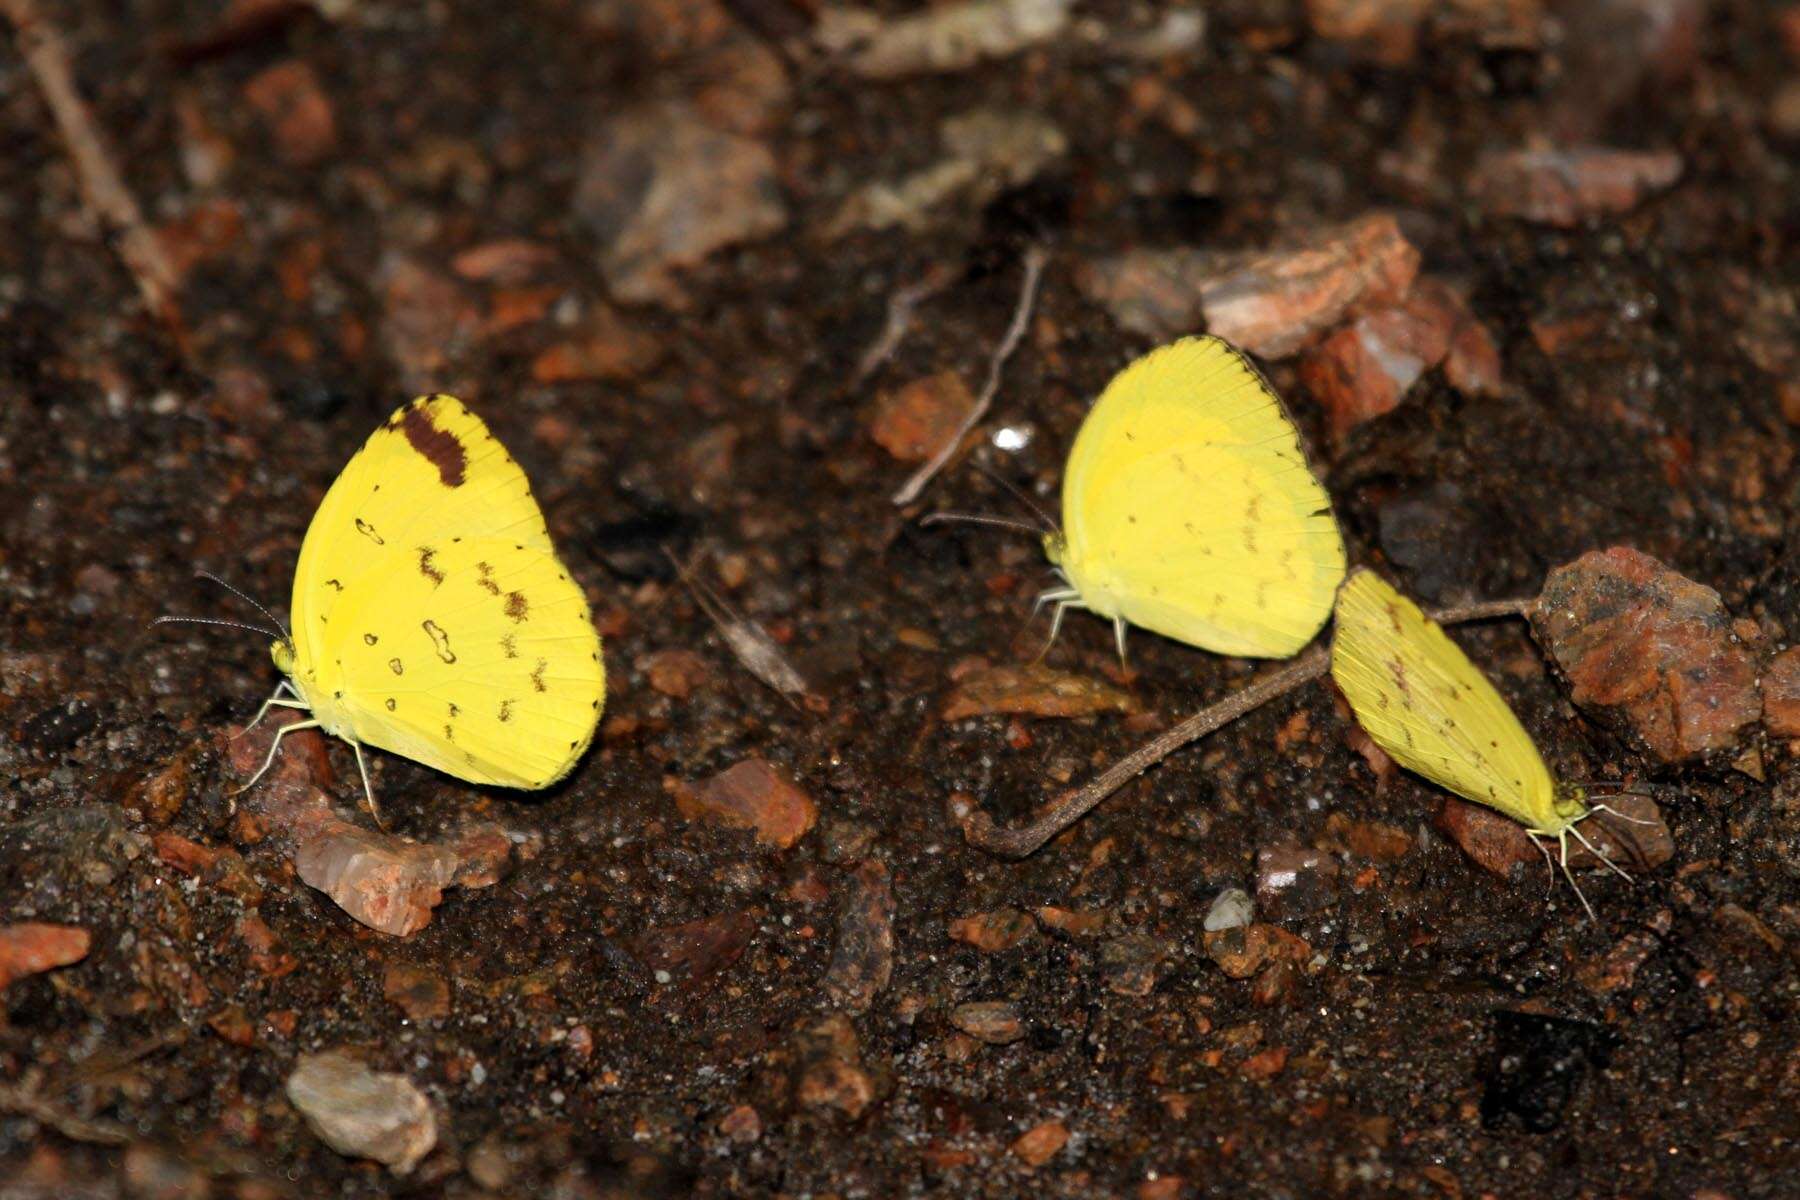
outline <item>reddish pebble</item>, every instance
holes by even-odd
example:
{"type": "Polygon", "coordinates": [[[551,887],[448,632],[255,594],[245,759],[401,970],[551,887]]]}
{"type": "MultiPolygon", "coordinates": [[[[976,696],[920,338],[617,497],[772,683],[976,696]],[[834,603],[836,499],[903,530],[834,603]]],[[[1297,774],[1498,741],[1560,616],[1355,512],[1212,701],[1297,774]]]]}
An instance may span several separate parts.
{"type": "Polygon", "coordinates": [[[557,383],[635,379],[656,365],[663,355],[664,345],[660,339],[642,329],[609,306],[597,306],[586,317],[573,336],[542,351],[531,364],[531,376],[538,383],[557,383]]]}
{"type": "Polygon", "coordinates": [[[683,816],[691,819],[707,818],[728,825],[752,829],[761,844],[776,849],[790,848],[814,826],[818,815],[815,801],[766,761],[755,757],[744,760],[693,787],[677,786],[675,792],[676,803],[683,816]]]}
{"type": "Polygon", "coordinates": [[[747,1105],[739,1105],[728,1112],[720,1121],[718,1125],[719,1132],[732,1141],[741,1144],[753,1143],[759,1139],[762,1131],[762,1124],[760,1116],[754,1107],[747,1105]]]}
{"type": "Polygon", "coordinates": [[[1672,151],[1643,152],[1599,146],[1583,146],[1565,149],[1491,151],[1478,161],[1467,185],[1472,196],[1488,213],[1570,228],[1589,218],[1625,213],[1638,205],[1649,193],[1668,187],[1680,177],[1684,165],[1680,155],[1672,151]]]}
{"type": "Polygon", "coordinates": [[[91,941],[88,931],[78,927],[32,922],[0,927],[0,992],[17,979],[79,961],[87,955],[91,941]]]}
{"type": "Polygon", "coordinates": [[[1033,1127],[1013,1142],[1010,1151],[1027,1165],[1034,1168],[1043,1166],[1062,1150],[1069,1140],[1069,1130],[1062,1120],[1050,1120],[1033,1127]]]}
{"type": "Polygon", "coordinates": [[[1028,915],[1017,909],[1004,908],[950,920],[948,927],[949,937],[988,953],[1004,951],[1017,946],[1035,933],[1035,925],[1028,915]]]}
{"type": "Polygon", "coordinates": [[[1265,1081],[1282,1072],[1287,1064],[1289,1053],[1284,1046],[1275,1046],[1248,1057],[1240,1066],[1240,1072],[1246,1078],[1253,1081],[1265,1081]]]}
{"type": "Polygon", "coordinates": [[[1764,668],[1761,681],[1764,725],[1770,733],[1779,737],[1800,737],[1800,646],[1794,646],[1775,655],[1764,668]]]}
{"type": "Polygon", "coordinates": [[[303,61],[288,60],[269,67],[252,78],[245,88],[245,98],[271,130],[277,154],[290,166],[314,165],[331,154],[336,142],[335,120],[332,106],[311,67],[303,61]]]}
{"type": "Polygon", "coordinates": [[[695,651],[684,649],[669,649],[653,652],[638,663],[653,690],[677,700],[686,700],[696,690],[705,684],[711,675],[711,669],[705,658],[695,651]]]}
{"type": "Polygon", "coordinates": [[[414,1022],[441,1019],[449,1014],[451,1001],[448,983],[441,971],[405,963],[389,963],[384,974],[383,991],[385,998],[400,1008],[414,1022]]]}
{"type": "Polygon", "coordinates": [[[523,239],[498,239],[479,244],[459,252],[451,261],[452,270],[466,280],[504,284],[521,284],[537,276],[556,261],[556,252],[549,246],[523,239]]]}
{"type": "Polygon", "coordinates": [[[908,383],[893,391],[883,393],[877,404],[871,431],[872,438],[894,458],[903,462],[925,461],[940,450],[956,435],[961,423],[974,406],[974,397],[959,375],[952,371],[944,371],[908,383]]]}
{"type": "Polygon", "coordinates": [[[1683,762],[1735,747],[1742,730],[1762,714],[1755,658],[1740,641],[1718,593],[1675,572],[1653,558],[1625,546],[1591,553],[1551,572],[1530,615],[1535,634],[1570,681],[1574,702],[1593,716],[1633,735],[1653,755],[1665,763],[1683,762]]]}
{"type": "Polygon", "coordinates": [[[1110,711],[1129,713],[1139,711],[1137,701],[1127,692],[1087,676],[1034,665],[1021,667],[991,667],[963,676],[941,707],[942,720],[954,721],[973,716],[1013,713],[1048,718],[1070,718],[1110,711]]]}
{"type": "Polygon", "coordinates": [[[1450,796],[1445,796],[1434,818],[1434,826],[1457,845],[1481,867],[1502,879],[1517,881],[1526,869],[1543,863],[1543,856],[1520,824],[1491,809],[1450,796]]]}

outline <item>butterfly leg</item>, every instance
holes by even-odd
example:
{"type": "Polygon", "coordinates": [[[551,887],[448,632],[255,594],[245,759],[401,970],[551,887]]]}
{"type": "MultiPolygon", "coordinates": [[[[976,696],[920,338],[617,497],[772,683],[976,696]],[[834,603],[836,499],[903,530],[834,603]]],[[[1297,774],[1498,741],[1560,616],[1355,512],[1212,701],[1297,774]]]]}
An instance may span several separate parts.
{"type": "Polygon", "coordinates": [[[1599,859],[1603,864],[1628,882],[1635,882],[1631,876],[1605,855],[1572,824],[1567,831],[1571,835],[1599,859]]]}
{"type": "Polygon", "coordinates": [[[1121,616],[1113,616],[1113,627],[1116,646],[1122,671],[1129,671],[1126,656],[1126,622],[1121,616]]]}
{"type": "Polygon", "coordinates": [[[315,719],[285,725],[276,731],[264,762],[255,774],[243,785],[229,794],[233,796],[239,795],[254,786],[273,764],[283,738],[289,734],[301,730],[320,727],[321,722],[315,719]]]}
{"type": "Polygon", "coordinates": [[[364,790],[368,809],[377,826],[385,832],[386,828],[375,800],[369,775],[360,742],[351,741],[364,790]]]}
{"type": "Polygon", "coordinates": [[[1032,612],[1033,617],[1047,604],[1060,604],[1078,599],[1080,593],[1072,587],[1062,587],[1049,589],[1039,593],[1034,601],[1032,612]]]}
{"type": "Polygon", "coordinates": [[[255,728],[264,718],[271,707],[284,707],[305,710],[310,709],[288,680],[283,680],[277,687],[272,695],[265,701],[249,724],[232,737],[232,741],[243,736],[255,728]],[[282,699],[284,690],[292,695],[293,699],[282,699]]]}
{"type": "Polygon", "coordinates": [[[1034,664],[1043,660],[1055,643],[1059,633],[1061,624],[1066,610],[1070,607],[1076,606],[1076,602],[1060,599],[1053,602],[1051,627],[1045,643],[1033,660],[1034,664]]]}
{"type": "MultiPolygon", "coordinates": [[[[1595,912],[1576,882],[1567,865],[1567,834],[1572,831],[1572,826],[1556,833],[1559,844],[1558,865],[1587,914],[1590,923],[1597,920],[1595,912]]],[[[1549,851],[1540,845],[1548,857],[1549,851]]]]}

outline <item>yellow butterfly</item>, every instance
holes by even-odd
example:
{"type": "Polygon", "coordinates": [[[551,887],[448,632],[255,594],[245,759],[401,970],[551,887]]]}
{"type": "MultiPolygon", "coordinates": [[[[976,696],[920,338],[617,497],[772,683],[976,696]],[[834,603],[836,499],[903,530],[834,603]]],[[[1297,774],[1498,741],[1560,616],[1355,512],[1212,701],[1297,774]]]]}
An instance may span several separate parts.
{"type": "Polygon", "coordinates": [[[272,705],[310,710],[310,719],[282,727],[249,788],[270,768],[283,735],[314,726],[352,745],[372,814],[376,807],[361,747],[378,746],[471,782],[537,790],[566,776],[591,742],[603,704],[604,675],[599,642],[584,594],[559,560],[522,468],[474,414],[454,397],[434,394],[411,401],[378,428],[329,489],[306,533],[295,574],[291,633],[272,644],[273,663],[288,677],[257,713],[258,722],[272,705]]]}
{"type": "Polygon", "coordinates": [[[1068,585],[1042,594],[1038,603],[1053,603],[1052,639],[1067,607],[1079,607],[1112,620],[1122,658],[1126,622],[1223,655],[1289,657],[1310,641],[1326,619],[1345,569],[1345,552],[1328,497],[1307,463],[1298,433],[1271,387],[1243,354],[1217,337],[1185,338],[1140,357],[1112,379],[1079,430],[1066,467],[1062,496],[1063,531],[1045,537],[1045,551],[1068,585]]]}
{"type": "Polygon", "coordinates": [[[1586,839],[1576,825],[1596,811],[1616,811],[1603,804],[1589,805],[1583,788],[1557,783],[1534,742],[1500,694],[1440,627],[1372,570],[1359,569],[1350,575],[1337,600],[1331,658],[1332,675],[1366,733],[1396,762],[1465,799],[1489,806],[1522,824],[1531,836],[1556,838],[1565,877],[1569,838],[1573,837],[1619,874],[1625,874],[1586,839]]]}

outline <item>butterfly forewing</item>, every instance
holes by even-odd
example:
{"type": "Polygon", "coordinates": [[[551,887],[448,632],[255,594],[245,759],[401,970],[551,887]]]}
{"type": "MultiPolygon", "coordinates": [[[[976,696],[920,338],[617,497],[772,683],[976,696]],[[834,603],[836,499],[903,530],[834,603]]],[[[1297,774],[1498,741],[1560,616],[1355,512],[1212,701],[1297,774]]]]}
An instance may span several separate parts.
{"type": "Polygon", "coordinates": [[[1337,603],[1331,670],[1363,729],[1398,763],[1467,799],[1489,805],[1533,829],[1553,831],[1566,823],[1554,808],[1554,782],[1536,746],[1503,698],[1443,630],[1372,571],[1359,570],[1344,584],[1337,603]]]}

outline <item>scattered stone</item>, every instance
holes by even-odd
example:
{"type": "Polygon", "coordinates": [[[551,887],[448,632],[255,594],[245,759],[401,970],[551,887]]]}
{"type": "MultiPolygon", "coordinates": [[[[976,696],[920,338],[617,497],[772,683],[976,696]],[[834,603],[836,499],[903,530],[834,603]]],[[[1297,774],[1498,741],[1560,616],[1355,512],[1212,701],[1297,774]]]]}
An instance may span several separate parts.
{"type": "Polygon", "coordinates": [[[835,865],[858,864],[867,854],[875,839],[876,830],[866,823],[840,818],[828,818],[822,823],[819,841],[820,858],[823,862],[835,865]]]}
{"type": "Polygon", "coordinates": [[[449,1015],[451,1000],[448,982],[440,971],[405,963],[388,963],[384,976],[383,993],[386,999],[395,1004],[414,1022],[439,1020],[449,1015]]]}
{"type": "Polygon", "coordinates": [[[1149,934],[1141,931],[1115,937],[1102,945],[1099,956],[1099,967],[1109,990],[1120,995],[1140,997],[1149,995],[1158,981],[1162,966],[1168,955],[1168,945],[1149,934]]]}
{"type": "Polygon", "coordinates": [[[1306,12],[1313,34],[1324,41],[1339,43],[1354,51],[1358,58],[1389,68],[1405,67],[1414,61],[1421,41],[1421,28],[1434,7],[1433,0],[1306,0],[1306,12]]]}
{"type": "MultiPolygon", "coordinates": [[[[1599,811],[1581,823],[1582,833],[1605,858],[1627,869],[1649,870],[1673,859],[1675,848],[1673,837],[1655,800],[1645,795],[1626,793],[1592,797],[1589,804],[1604,803],[1611,811],[1599,811]]],[[[1592,869],[1604,865],[1592,851],[1571,839],[1568,862],[1571,869],[1592,869]]]]}
{"type": "Polygon", "coordinates": [[[754,831],[758,842],[773,849],[788,849],[809,832],[817,820],[817,808],[812,798],[763,759],[752,756],[693,787],[679,786],[674,791],[678,809],[689,820],[704,818],[754,831]]]}
{"type": "Polygon", "coordinates": [[[1327,818],[1323,843],[1327,848],[1383,863],[1395,861],[1411,852],[1413,837],[1403,829],[1382,823],[1357,821],[1340,813],[1333,813],[1327,818]]]}
{"type": "Polygon", "coordinates": [[[210,887],[234,896],[249,905],[260,904],[264,891],[251,873],[243,857],[229,847],[210,847],[161,829],[151,839],[154,852],[161,861],[187,875],[198,876],[210,887]]]}
{"type": "Polygon", "coordinates": [[[878,401],[871,429],[873,440],[897,460],[903,462],[920,462],[928,459],[957,434],[962,422],[975,404],[974,396],[956,372],[949,370],[915,380],[895,390],[883,393],[878,401]]]}
{"type": "Polygon", "coordinates": [[[1717,592],[1681,576],[1654,559],[1624,546],[1591,553],[1550,573],[1530,616],[1534,633],[1571,683],[1573,701],[1595,718],[1635,737],[1652,755],[1666,763],[1679,763],[1735,748],[1740,732],[1761,716],[1755,658],[1741,642],[1717,592]]]}
{"type": "Polygon", "coordinates": [[[1793,646],[1773,656],[1764,668],[1761,678],[1761,688],[1764,724],[1769,733],[1778,737],[1800,737],[1800,646],[1793,646]]]}
{"type": "Polygon", "coordinates": [[[1534,149],[1491,151],[1479,159],[1467,184],[1470,196],[1489,214],[1572,228],[1589,219],[1627,213],[1649,194],[1669,187],[1683,174],[1683,159],[1675,151],[1643,152],[1597,146],[1583,146],[1566,149],[1534,149]]]}
{"type": "Polygon", "coordinates": [[[1525,870],[1542,864],[1544,857],[1521,825],[1491,809],[1453,796],[1444,796],[1433,821],[1434,826],[1482,868],[1501,879],[1517,883],[1525,870]]]}
{"type": "Polygon", "coordinates": [[[1104,931],[1111,916],[1107,910],[1079,910],[1053,906],[1043,906],[1035,910],[1035,915],[1042,924],[1059,932],[1078,937],[1093,937],[1104,931]]]}
{"type": "Polygon", "coordinates": [[[1188,248],[1129,251],[1117,257],[1085,264],[1078,273],[1078,283],[1126,329],[1158,340],[1193,331],[1203,322],[1207,330],[1263,358],[1280,359],[1299,351],[1335,325],[1353,305],[1373,306],[1405,297],[1417,273],[1420,256],[1389,213],[1375,212],[1341,225],[1328,226],[1291,245],[1263,251],[1229,252],[1188,248]]]}
{"type": "Polygon", "coordinates": [[[1028,1166],[1034,1168],[1042,1167],[1058,1154],[1068,1142],[1070,1134],[1066,1124],[1062,1120],[1053,1119],[1042,1123],[1029,1130],[1013,1142],[1010,1147],[1011,1152],[1028,1166]]]}
{"type": "Polygon", "coordinates": [[[378,931],[404,937],[415,933],[429,922],[432,910],[441,902],[443,889],[456,881],[462,862],[455,850],[447,845],[414,843],[355,826],[334,817],[319,823],[310,836],[294,845],[293,862],[302,881],[326,893],[353,918],[378,931]]]}
{"type": "Polygon", "coordinates": [[[1294,997],[1299,985],[1300,968],[1288,960],[1269,963],[1256,975],[1251,986],[1251,1002],[1260,1007],[1272,1007],[1286,1003],[1294,997]]]}
{"type": "Polygon", "coordinates": [[[255,1029],[249,1017],[241,1005],[233,1003],[211,1014],[207,1019],[207,1026],[223,1040],[231,1044],[247,1048],[255,1044],[255,1029]]]}
{"type": "MultiPolygon", "coordinates": [[[[124,1150],[121,1173],[125,1196],[132,1200],[205,1200],[213,1194],[210,1180],[202,1169],[160,1149],[148,1142],[134,1142],[124,1150]]],[[[20,1195],[51,1195],[28,1187],[20,1195]]],[[[80,1195],[104,1194],[98,1189],[92,1192],[82,1189],[80,1195]]]]}
{"type": "Polygon", "coordinates": [[[749,1105],[738,1105],[730,1110],[718,1123],[718,1131],[733,1142],[744,1145],[756,1142],[761,1136],[763,1126],[758,1110],[749,1105]]]}
{"type": "Polygon", "coordinates": [[[161,224],[156,229],[157,237],[177,279],[183,281],[198,267],[228,259],[239,247],[245,226],[242,208],[235,202],[222,197],[196,204],[179,217],[161,224]]]}
{"type": "Polygon", "coordinates": [[[1256,923],[1246,926],[1232,927],[1204,933],[1205,952],[1229,978],[1247,979],[1269,964],[1283,961],[1302,965],[1312,956],[1312,949],[1305,940],[1277,926],[1264,923],[1256,923]]]}
{"type": "Polygon", "coordinates": [[[673,983],[695,984],[731,966],[742,956],[756,925],[749,913],[740,911],[700,919],[673,926],[650,930],[634,941],[633,954],[650,972],[657,985],[673,983]]]}
{"type": "Polygon", "coordinates": [[[120,810],[115,805],[92,803],[53,809],[7,823],[0,841],[0,895],[5,896],[8,913],[22,915],[61,911],[71,896],[106,892],[150,846],[149,840],[129,829],[120,810]]]}
{"type": "Polygon", "coordinates": [[[464,280],[502,285],[520,285],[539,277],[558,260],[557,252],[550,246],[520,238],[505,238],[481,243],[459,252],[451,260],[451,270],[464,280]]]}
{"type": "Polygon", "coordinates": [[[302,1055],[286,1084],[286,1094],[319,1138],[340,1154],[380,1161],[398,1175],[406,1175],[437,1144],[436,1120],[426,1096],[403,1075],[377,1072],[341,1050],[321,1053],[302,1055]]]}
{"type": "Polygon", "coordinates": [[[0,993],[18,979],[81,961],[89,952],[91,937],[87,930],[77,927],[35,922],[24,922],[0,927],[0,993]]]}
{"type": "Polygon", "coordinates": [[[1271,917],[1293,916],[1315,912],[1335,904],[1337,897],[1339,870],[1336,860],[1327,853],[1296,846],[1280,846],[1261,849],[1258,854],[1257,902],[1259,908],[1271,917]]]}
{"type": "Polygon", "coordinates": [[[986,667],[961,676],[940,710],[943,721],[955,721],[974,716],[1012,713],[1048,718],[1071,718],[1111,711],[1131,714],[1140,710],[1137,702],[1128,692],[1093,678],[1036,665],[986,667]]]}
{"type": "Polygon", "coordinates": [[[1258,1082],[1268,1080],[1281,1073],[1287,1064],[1289,1053],[1285,1046],[1274,1046],[1250,1056],[1240,1065],[1240,1073],[1247,1079],[1258,1082]]]}
{"type": "Polygon", "coordinates": [[[574,214],[600,241],[600,262],[613,295],[624,302],[684,307],[687,300],[673,273],[698,264],[721,247],[774,235],[787,224],[787,209],[780,191],[774,158],[763,142],[713,127],[693,106],[677,102],[629,108],[605,121],[584,155],[574,200],[574,214]]]}
{"type": "Polygon", "coordinates": [[[1472,394],[1493,395],[1500,390],[1498,351],[1488,333],[1474,318],[1463,301],[1446,283],[1422,277],[1404,298],[1395,303],[1368,308],[1310,350],[1300,364],[1300,378],[1307,389],[1326,409],[1331,434],[1340,440],[1357,426],[1393,410],[1423,374],[1441,365],[1450,384],[1472,394]]]}
{"type": "Polygon", "coordinates": [[[901,228],[920,233],[930,227],[946,203],[955,198],[959,211],[978,211],[1004,191],[1028,183],[1067,152],[1068,140],[1058,127],[1037,113],[1015,110],[979,109],[946,119],[940,137],[946,156],[929,166],[898,179],[873,181],[852,194],[827,227],[826,236],[834,239],[857,229],[880,230],[901,228]]]}
{"type": "Polygon", "coordinates": [[[1203,929],[1208,933],[1249,926],[1252,922],[1255,910],[1254,902],[1249,894],[1241,888],[1229,887],[1221,890],[1211,903],[1203,920],[1203,929]]]}
{"type": "Polygon", "coordinates": [[[653,690],[677,700],[685,701],[697,690],[705,685],[711,677],[711,671],[706,659],[697,652],[687,649],[665,649],[653,653],[640,660],[639,667],[645,674],[653,690]]]}
{"type": "Polygon", "coordinates": [[[960,1031],[980,1041],[994,1045],[1009,1044],[1024,1036],[1025,1026],[1015,1004],[1003,1001],[968,1002],[957,1006],[949,1014],[950,1023],[960,1031]]]}
{"type": "Polygon", "coordinates": [[[1713,913],[1714,924],[1725,938],[1740,948],[1758,952],[1765,951],[1779,955],[1785,950],[1785,941],[1754,913],[1734,903],[1727,902],[1718,906],[1713,913]]]}
{"type": "Polygon", "coordinates": [[[1613,947],[1597,959],[1575,964],[1575,977],[1582,987],[1601,997],[1630,986],[1638,971],[1660,949],[1674,924],[1674,918],[1668,909],[1659,909],[1643,928],[1619,938],[1613,947]]]}
{"type": "Polygon", "coordinates": [[[878,860],[866,860],[849,879],[837,921],[832,957],[824,981],[825,992],[837,1003],[855,1012],[866,1010],[876,995],[887,987],[892,973],[894,944],[892,924],[895,906],[887,867],[878,860]]]}
{"type": "Polygon", "coordinates": [[[431,391],[476,344],[481,334],[480,312],[466,292],[454,279],[411,257],[396,253],[385,256],[374,275],[382,298],[381,332],[383,343],[409,391],[431,391]]]}
{"type": "Polygon", "coordinates": [[[268,978],[279,978],[291,973],[298,968],[298,958],[280,949],[281,944],[274,932],[260,916],[252,912],[243,915],[236,924],[235,933],[248,949],[248,964],[260,974],[268,978]]]}
{"type": "Polygon", "coordinates": [[[530,368],[533,380],[545,384],[600,381],[628,381],[642,377],[663,359],[666,347],[661,339],[628,319],[608,304],[593,304],[571,338],[549,346],[535,357],[530,368]]]}
{"type": "Polygon", "coordinates": [[[245,85],[244,97],[269,129],[278,155],[290,166],[303,167],[315,165],[331,155],[337,143],[334,110],[311,66],[300,60],[285,60],[263,70],[245,85]]]}
{"type": "Polygon", "coordinates": [[[815,41],[829,54],[843,58],[851,71],[866,78],[893,79],[911,75],[958,72],[985,60],[1006,58],[1061,34],[1069,19],[1072,0],[963,0],[932,6],[918,13],[886,21],[869,10],[841,5],[824,8],[814,28],[815,41]]]}
{"type": "Polygon", "coordinates": [[[183,752],[171,760],[159,771],[137,782],[121,801],[121,806],[139,820],[151,826],[165,826],[179,814],[194,783],[194,757],[183,752]]]}
{"type": "Polygon", "coordinates": [[[948,926],[948,933],[951,938],[987,953],[996,953],[1014,948],[1035,935],[1036,927],[1029,915],[1015,908],[1003,908],[951,920],[948,926]]]}
{"type": "Polygon", "coordinates": [[[878,1095],[877,1081],[863,1066],[856,1031],[848,1018],[840,1014],[831,1014],[804,1029],[798,1037],[799,1068],[795,1094],[799,1103],[806,1108],[835,1110],[851,1120],[858,1119],[878,1095]]]}

